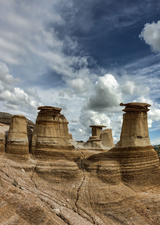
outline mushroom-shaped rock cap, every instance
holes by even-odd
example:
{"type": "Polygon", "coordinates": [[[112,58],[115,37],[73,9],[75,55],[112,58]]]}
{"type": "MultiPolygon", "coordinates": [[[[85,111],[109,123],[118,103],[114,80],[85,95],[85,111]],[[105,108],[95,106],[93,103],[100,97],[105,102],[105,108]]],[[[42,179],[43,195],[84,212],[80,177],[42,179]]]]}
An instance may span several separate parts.
{"type": "Polygon", "coordinates": [[[61,112],[62,108],[55,107],[49,106],[40,106],[39,105],[38,110],[42,110],[49,111],[61,112]]]}
{"type": "Polygon", "coordinates": [[[101,125],[90,125],[91,128],[102,128],[107,126],[101,125]]]}
{"type": "Polygon", "coordinates": [[[148,107],[152,106],[151,105],[147,103],[133,102],[131,103],[127,103],[123,104],[125,103],[120,103],[120,106],[125,106],[125,109],[122,110],[125,112],[132,111],[136,111],[145,112],[149,111],[148,107]]]}
{"type": "Polygon", "coordinates": [[[21,118],[25,119],[27,118],[23,115],[13,115],[12,118],[21,118]]]}

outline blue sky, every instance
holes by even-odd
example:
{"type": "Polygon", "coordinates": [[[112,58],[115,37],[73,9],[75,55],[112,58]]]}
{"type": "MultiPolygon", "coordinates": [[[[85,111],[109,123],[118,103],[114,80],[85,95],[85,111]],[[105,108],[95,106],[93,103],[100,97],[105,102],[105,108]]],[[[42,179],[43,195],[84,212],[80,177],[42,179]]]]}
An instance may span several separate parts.
{"type": "Polygon", "coordinates": [[[0,103],[1,111],[5,111],[16,114],[20,113],[25,115],[34,121],[37,114],[37,106],[42,105],[49,105],[63,107],[63,112],[69,121],[70,130],[74,138],[86,140],[90,134],[89,124],[103,124],[112,129],[115,142],[119,140],[122,120],[122,109],[119,105],[120,102],[125,102],[138,101],[150,103],[152,105],[148,117],[149,128],[151,140],[153,144],[160,143],[160,96],[159,92],[160,82],[160,2],[155,0],[136,0],[132,1],[126,0],[119,1],[115,0],[86,0],[82,1],[76,0],[56,0],[52,1],[48,0],[0,0],[0,103]]]}

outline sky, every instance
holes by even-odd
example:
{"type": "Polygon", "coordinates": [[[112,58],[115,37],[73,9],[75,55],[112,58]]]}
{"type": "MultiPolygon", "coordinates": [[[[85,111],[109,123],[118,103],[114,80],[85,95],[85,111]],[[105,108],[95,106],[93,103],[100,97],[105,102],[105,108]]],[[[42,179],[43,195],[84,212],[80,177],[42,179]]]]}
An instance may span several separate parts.
{"type": "Polygon", "coordinates": [[[125,103],[134,101],[150,103],[151,107],[148,116],[149,131],[152,144],[160,144],[160,31],[160,0],[136,0],[132,1],[128,0],[85,0],[81,1],[77,0],[0,0],[0,111],[3,111],[15,114],[22,114],[35,122],[37,114],[37,107],[41,105],[48,105],[61,107],[63,113],[69,121],[69,128],[75,140],[87,140],[91,133],[89,126],[93,124],[102,124],[112,129],[115,144],[119,139],[122,123],[122,108],[118,105],[122,102],[125,103]]]}

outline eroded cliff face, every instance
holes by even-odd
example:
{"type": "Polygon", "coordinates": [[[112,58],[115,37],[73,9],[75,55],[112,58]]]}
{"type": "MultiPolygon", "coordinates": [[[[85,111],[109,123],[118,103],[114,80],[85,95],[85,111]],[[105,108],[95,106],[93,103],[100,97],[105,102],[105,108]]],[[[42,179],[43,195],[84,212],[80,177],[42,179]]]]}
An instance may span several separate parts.
{"type": "MultiPolygon", "coordinates": [[[[21,155],[1,152],[0,159],[0,224],[22,224],[27,225],[31,224],[76,225],[89,225],[93,224],[100,225],[130,225],[160,225],[160,216],[159,212],[160,208],[160,177],[159,160],[157,154],[147,142],[146,146],[140,144],[132,146],[132,141],[131,144],[126,146],[117,146],[108,151],[75,150],[74,148],[69,148],[55,149],[49,148],[48,152],[45,144],[45,154],[21,154],[21,155]]],[[[121,129],[125,132],[125,129],[121,129]]]]}

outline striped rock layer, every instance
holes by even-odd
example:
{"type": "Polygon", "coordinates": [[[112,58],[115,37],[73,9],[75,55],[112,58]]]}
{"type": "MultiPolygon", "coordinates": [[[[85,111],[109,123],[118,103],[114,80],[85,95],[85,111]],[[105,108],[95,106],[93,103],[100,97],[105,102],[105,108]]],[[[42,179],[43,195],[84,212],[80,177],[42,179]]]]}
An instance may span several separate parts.
{"type": "Polygon", "coordinates": [[[12,118],[8,134],[7,141],[6,151],[7,153],[16,154],[28,154],[29,152],[29,146],[27,132],[27,121],[25,117],[21,115],[14,115],[12,118]]]}
{"type": "Polygon", "coordinates": [[[32,152],[36,154],[46,152],[44,153],[51,154],[48,152],[56,150],[55,149],[61,150],[64,149],[73,149],[73,147],[70,143],[71,135],[69,134],[68,127],[68,122],[66,118],[60,113],[61,109],[62,108],[58,108],[49,106],[38,107],[39,111],[40,110],[38,114],[35,127],[33,132],[32,141],[32,152]]]}
{"type": "MultiPolygon", "coordinates": [[[[122,180],[131,184],[148,185],[152,186],[158,182],[157,176],[159,176],[159,159],[157,154],[151,145],[148,133],[147,113],[149,105],[145,103],[129,103],[127,104],[121,104],[122,106],[126,106],[124,110],[122,110],[126,112],[123,116],[123,122],[120,140],[117,145],[117,146],[113,148],[107,152],[98,154],[97,155],[93,155],[88,158],[87,167],[90,168],[95,168],[97,174],[99,174],[102,166],[106,172],[110,168],[108,167],[109,163],[107,162],[116,162],[112,164],[112,171],[116,172],[110,172],[110,180],[113,173],[116,180],[118,176],[122,180]]],[[[107,172],[102,175],[107,177],[107,172]]]]}

